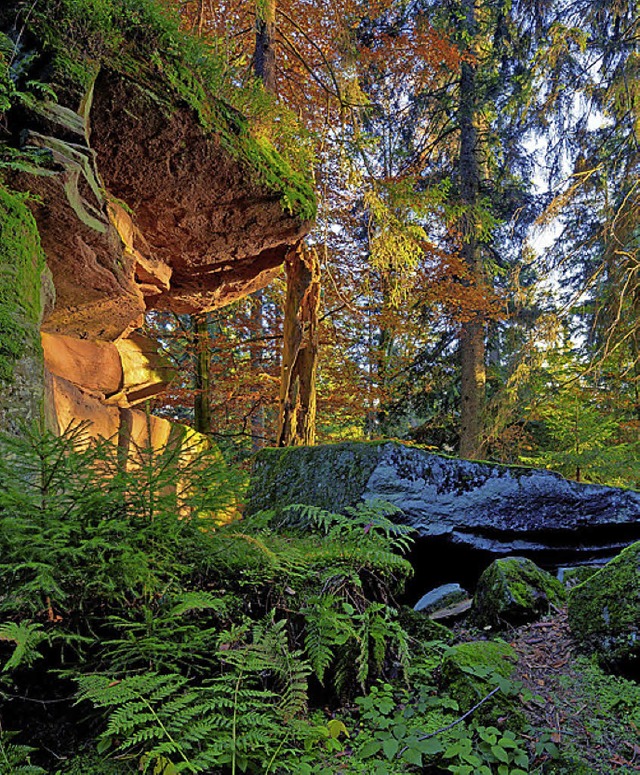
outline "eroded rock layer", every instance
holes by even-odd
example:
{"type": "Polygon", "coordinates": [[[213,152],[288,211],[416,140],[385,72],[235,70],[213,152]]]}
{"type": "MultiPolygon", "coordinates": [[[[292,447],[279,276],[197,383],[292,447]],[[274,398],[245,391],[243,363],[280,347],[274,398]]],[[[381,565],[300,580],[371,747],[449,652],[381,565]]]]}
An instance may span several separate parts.
{"type": "Polygon", "coordinates": [[[284,210],[280,196],[257,183],[254,176],[223,148],[219,138],[203,129],[185,107],[168,115],[137,85],[107,71],[98,78],[95,89],[91,142],[96,151],[100,172],[110,193],[125,201],[134,210],[138,237],[136,248],[157,266],[168,267],[167,281],[164,287],[157,285],[155,294],[149,288],[146,302],[148,307],[191,313],[222,306],[265,286],[278,271],[288,250],[299,241],[309,225],[284,210]]]}

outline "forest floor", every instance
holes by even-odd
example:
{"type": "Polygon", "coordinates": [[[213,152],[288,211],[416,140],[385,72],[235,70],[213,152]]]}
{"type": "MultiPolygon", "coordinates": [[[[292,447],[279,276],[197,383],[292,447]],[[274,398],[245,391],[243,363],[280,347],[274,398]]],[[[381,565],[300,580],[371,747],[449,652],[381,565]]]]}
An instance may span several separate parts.
{"type": "Polygon", "coordinates": [[[515,629],[506,637],[519,655],[515,677],[534,694],[534,699],[524,705],[529,724],[537,730],[549,730],[550,740],[556,744],[564,765],[549,771],[571,775],[616,775],[640,772],[640,683],[605,674],[587,658],[579,655],[569,629],[566,609],[561,609],[540,621],[515,629]]]}

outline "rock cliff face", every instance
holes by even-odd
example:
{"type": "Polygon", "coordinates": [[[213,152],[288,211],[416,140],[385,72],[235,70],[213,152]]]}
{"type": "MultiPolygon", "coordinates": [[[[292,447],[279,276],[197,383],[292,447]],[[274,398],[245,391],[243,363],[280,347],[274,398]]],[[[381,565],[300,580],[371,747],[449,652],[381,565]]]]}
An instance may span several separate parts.
{"type": "MultiPolygon", "coordinates": [[[[101,54],[104,61],[95,62],[100,30],[78,43],[62,23],[83,4],[58,3],[60,29],[56,31],[46,3],[37,0],[30,18],[23,21],[15,2],[0,11],[0,27],[15,44],[14,60],[25,67],[22,79],[50,77],[60,101],[29,94],[7,113],[8,131],[0,147],[5,172],[0,187],[14,207],[30,208],[36,230],[30,232],[32,258],[25,260],[25,272],[41,261],[34,287],[11,308],[0,293],[0,329],[5,318],[6,340],[10,342],[12,322],[29,315],[33,327],[41,321],[44,362],[35,344],[23,353],[11,353],[11,369],[0,375],[1,427],[14,429],[18,415],[34,417],[45,384],[47,421],[61,432],[71,420],[88,419],[100,435],[117,435],[136,423],[134,405],[163,391],[173,373],[138,330],[147,310],[160,309],[192,314],[222,306],[265,286],[278,272],[287,254],[307,231],[312,206],[293,206],[286,195],[286,166],[274,152],[254,143],[245,119],[198,84],[198,104],[182,95],[166,72],[183,72],[182,63],[169,53],[170,63],[149,65],[133,40],[122,39],[121,46],[140,58],[134,65],[116,50],[101,54]],[[78,83],[59,85],[51,62],[70,55],[83,75],[78,83]],[[39,288],[50,289],[37,304],[26,309],[39,288]],[[25,392],[34,398],[30,411],[20,410],[25,392]],[[281,164],[277,174],[264,174],[272,159],[281,164]]],[[[10,218],[0,209],[0,276],[17,248],[10,218]]],[[[121,28],[134,37],[138,33],[123,19],[121,28]]],[[[13,78],[12,66],[0,57],[0,63],[13,78]]],[[[299,200],[307,189],[296,181],[299,200]]],[[[158,32],[159,40],[167,38],[165,28],[158,32]]]]}
{"type": "MultiPolygon", "coordinates": [[[[362,501],[381,499],[392,503],[401,510],[400,520],[415,527],[423,562],[427,559],[438,562],[439,551],[451,560],[474,553],[483,560],[491,555],[524,554],[544,564],[580,561],[614,554],[621,548],[640,537],[640,492],[572,482],[551,471],[512,467],[447,458],[394,442],[381,443],[347,443],[311,448],[267,449],[258,454],[253,473],[249,503],[250,512],[296,503],[314,504],[334,511],[362,501]],[[461,548],[462,552],[446,552],[446,546],[461,548]]],[[[469,581],[463,572],[462,581],[469,581]]]]}

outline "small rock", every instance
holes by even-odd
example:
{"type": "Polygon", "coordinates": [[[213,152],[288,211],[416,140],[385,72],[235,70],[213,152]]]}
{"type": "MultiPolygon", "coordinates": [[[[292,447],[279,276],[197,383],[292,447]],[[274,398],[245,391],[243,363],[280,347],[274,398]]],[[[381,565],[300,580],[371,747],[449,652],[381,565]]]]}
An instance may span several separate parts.
{"type": "Polygon", "coordinates": [[[506,624],[518,625],[535,620],[549,611],[550,606],[560,606],[566,597],[566,592],[562,584],[550,574],[537,567],[531,560],[521,557],[509,557],[495,561],[487,568],[479,579],[474,600],[474,618],[480,626],[500,626],[506,624]]]}
{"type": "Polygon", "coordinates": [[[457,583],[449,583],[438,587],[430,591],[421,597],[414,607],[414,611],[430,614],[435,611],[449,607],[468,598],[470,594],[457,583]]]}
{"type": "Polygon", "coordinates": [[[433,621],[444,621],[457,619],[462,617],[471,609],[473,601],[469,598],[461,601],[453,605],[432,612],[429,616],[433,621]]]}

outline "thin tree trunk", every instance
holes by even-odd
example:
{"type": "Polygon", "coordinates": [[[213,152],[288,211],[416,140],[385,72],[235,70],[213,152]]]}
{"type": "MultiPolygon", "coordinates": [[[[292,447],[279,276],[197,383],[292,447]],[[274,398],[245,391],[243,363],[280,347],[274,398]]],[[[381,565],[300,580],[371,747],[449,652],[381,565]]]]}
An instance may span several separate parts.
{"type": "MultiPolygon", "coordinates": [[[[265,334],[264,313],[264,291],[260,290],[252,295],[251,323],[252,335],[256,341],[251,347],[251,355],[250,362],[252,373],[256,375],[260,374],[264,368],[265,356],[264,338],[265,334]]],[[[265,444],[266,429],[265,414],[265,407],[260,394],[257,404],[251,414],[250,425],[251,423],[252,452],[258,452],[265,444]]]]}
{"type": "Polygon", "coordinates": [[[211,433],[210,386],[211,344],[208,327],[208,320],[207,313],[201,313],[193,316],[192,321],[192,326],[195,351],[195,373],[194,386],[195,390],[194,409],[194,429],[205,434],[211,433]]]}
{"type": "Polygon", "coordinates": [[[276,0],[256,0],[256,40],[254,60],[254,71],[257,77],[261,79],[266,90],[272,94],[276,94],[276,70],[275,47],[276,19],[276,0]]]}
{"type": "MultiPolygon", "coordinates": [[[[256,0],[255,6],[256,10],[255,45],[253,68],[256,76],[261,80],[266,91],[275,94],[276,90],[275,47],[275,32],[276,0],[256,0]]],[[[265,407],[260,403],[253,412],[251,418],[252,440],[252,451],[256,452],[263,446],[266,433],[265,407]]],[[[254,335],[258,340],[265,335],[264,316],[264,293],[261,289],[253,295],[252,324],[254,335]]],[[[252,369],[256,373],[262,370],[264,362],[264,345],[257,341],[252,353],[251,364],[252,369]]]]}
{"type": "Polygon", "coordinates": [[[318,344],[318,315],[320,296],[320,279],[319,264],[316,252],[301,244],[288,255],[286,266],[287,279],[280,394],[280,413],[278,439],[278,446],[312,445],[315,441],[316,397],[316,379],[318,344]]]}
{"type": "MultiPolygon", "coordinates": [[[[471,282],[480,288],[484,285],[483,267],[477,239],[476,209],[478,205],[480,181],[478,138],[476,122],[476,71],[474,62],[463,61],[461,67],[460,100],[459,108],[460,140],[459,173],[461,199],[466,211],[461,221],[462,254],[471,282]]],[[[460,338],[461,388],[460,433],[459,454],[465,458],[476,458],[480,456],[483,444],[482,439],[486,376],[485,361],[485,323],[479,312],[474,318],[464,324],[460,338]]],[[[466,0],[466,30],[472,37],[476,31],[475,14],[473,0],[466,0]]]]}

